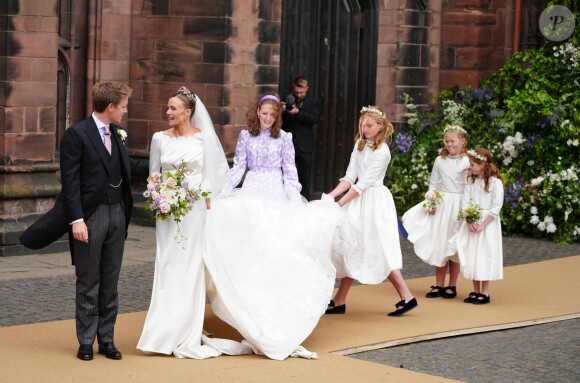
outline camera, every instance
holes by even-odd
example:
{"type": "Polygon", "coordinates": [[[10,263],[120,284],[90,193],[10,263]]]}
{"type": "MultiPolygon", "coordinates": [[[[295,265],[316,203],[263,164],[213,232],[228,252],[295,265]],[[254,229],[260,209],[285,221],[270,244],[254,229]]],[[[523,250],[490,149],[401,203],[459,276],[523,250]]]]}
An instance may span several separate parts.
{"type": "Polygon", "coordinates": [[[294,109],[295,107],[295,97],[291,94],[289,95],[287,95],[285,99],[286,105],[286,111],[290,111],[294,109]]]}

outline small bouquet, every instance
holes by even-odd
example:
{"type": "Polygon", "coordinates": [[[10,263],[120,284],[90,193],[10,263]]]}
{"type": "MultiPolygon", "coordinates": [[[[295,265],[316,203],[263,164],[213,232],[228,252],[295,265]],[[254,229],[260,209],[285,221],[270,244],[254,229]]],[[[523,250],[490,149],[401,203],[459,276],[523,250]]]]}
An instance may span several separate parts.
{"type": "Polygon", "coordinates": [[[482,217],[482,207],[478,204],[474,204],[472,200],[471,196],[467,207],[463,209],[460,209],[457,219],[458,221],[463,219],[470,223],[475,223],[479,221],[482,217]]]}
{"type": "Polygon", "coordinates": [[[437,190],[432,190],[428,191],[425,195],[425,201],[422,206],[423,207],[429,210],[436,208],[439,205],[443,202],[444,194],[440,190],[436,189],[437,190]]]}
{"type": "Polygon", "coordinates": [[[174,165],[176,172],[165,171],[163,175],[157,172],[152,174],[147,180],[148,182],[147,189],[142,195],[147,198],[146,207],[153,215],[157,222],[168,222],[172,216],[177,225],[177,233],[174,237],[178,244],[187,239],[180,230],[180,223],[184,216],[194,208],[194,203],[201,197],[207,197],[210,193],[201,191],[201,186],[194,188],[189,185],[185,180],[187,174],[191,173],[186,162],[182,160],[178,166],[174,165]]]}

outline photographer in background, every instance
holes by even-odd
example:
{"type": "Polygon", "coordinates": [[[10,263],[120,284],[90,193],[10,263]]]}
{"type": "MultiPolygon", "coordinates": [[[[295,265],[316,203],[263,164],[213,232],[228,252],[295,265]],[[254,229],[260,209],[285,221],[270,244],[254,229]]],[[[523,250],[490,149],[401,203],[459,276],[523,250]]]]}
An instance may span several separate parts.
{"type": "Polygon", "coordinates": [[[311,162],[316,144],[313,130],[314,125],[319,121],[320,113],[320,100],[314,96],[307,95],[308,89],[308,82],[306,78],[299,76],[294,79],[293,84],[293,94],[288,95],[282,104],[283,112],[283,124],[282,129],[292,134],[295,151],[295,159],[299,181],[302,186],[301,194],[308,200],[310,199],[310,192],[311,162]]]}

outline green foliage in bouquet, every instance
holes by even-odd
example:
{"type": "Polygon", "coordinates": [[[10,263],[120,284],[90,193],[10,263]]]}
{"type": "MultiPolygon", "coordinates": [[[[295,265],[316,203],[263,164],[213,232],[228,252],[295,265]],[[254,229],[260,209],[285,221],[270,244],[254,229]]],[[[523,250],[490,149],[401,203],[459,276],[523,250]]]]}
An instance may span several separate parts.
{"type": "Polygon", "coordinates": [[[471,195],[467,206],[467,207],[460,209],[456,219],[458,220],[464,220],[470,223],[476,223],[480,221],[482,217],[482,207],[478,204],[474,204],[471,195]]]}

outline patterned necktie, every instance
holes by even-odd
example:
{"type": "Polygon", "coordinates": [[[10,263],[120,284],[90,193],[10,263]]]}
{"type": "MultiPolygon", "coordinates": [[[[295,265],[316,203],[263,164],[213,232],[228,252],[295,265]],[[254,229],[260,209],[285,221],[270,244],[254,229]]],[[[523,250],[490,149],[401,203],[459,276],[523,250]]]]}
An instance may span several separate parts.
{"type": "Polygon", "coordinates": [[[112,151],[112,148],[111,135],[108,124],[107,126],[106,124],[104,127],[105,130],[104,135],[104,142],[105,146],[109,153],[110,155],[112,151]]]}

